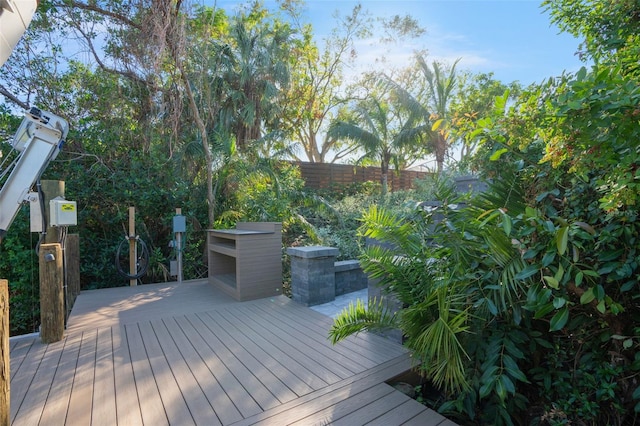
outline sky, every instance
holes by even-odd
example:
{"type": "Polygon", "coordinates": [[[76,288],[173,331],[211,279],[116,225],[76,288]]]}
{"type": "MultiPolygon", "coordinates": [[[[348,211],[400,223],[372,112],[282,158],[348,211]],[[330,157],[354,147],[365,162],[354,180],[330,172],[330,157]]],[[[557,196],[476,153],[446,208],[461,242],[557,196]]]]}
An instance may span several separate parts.
{"type": "MultiPolygon", "coordinates": [[[[369,11],[373,17],[388,17],[408,14],[427,30],[420,39],[405,45],[394,47],[393,52],[384,54],[390,64],[408,63],[415,49],[427,49],[429,62],[436,60],[451,63],[460,57],[458,69],[486,73],[493,72],[495,78],[505,83],[518,81],[524,85],[541,82],[550,77],[562,74],[563,70],[575,72],[583,65],[574,53],[578,50],[580,41],[565,33],[560,34],[559,29],[551,24],[550,17],[540,6],[540,1],[521,0],[361,0],[363,8],[369,11]]],[[[350,0],[306,0],[306,17],[320,40],[337,24],[333,15],[336,11],[342,16],[347,15],[358,2],[350,0]]],[[[369,67],[384,53],[376,38],[360,42],[357,48],[359,65],[363,69],[369,67]]],[[[239,1],[218,0],[217,5],[232,12],[239,1]]],[[[265,0],[264,4],[268,9],[276,8],[276,1],[265,0]]]]}

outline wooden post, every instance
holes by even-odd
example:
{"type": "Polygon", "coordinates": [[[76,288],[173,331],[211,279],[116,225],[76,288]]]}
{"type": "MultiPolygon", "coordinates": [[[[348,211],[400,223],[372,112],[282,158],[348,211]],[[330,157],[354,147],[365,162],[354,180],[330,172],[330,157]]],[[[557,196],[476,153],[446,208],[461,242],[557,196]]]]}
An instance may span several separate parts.
{"type": "Polygon", "coordinates": [[[2,362],[0,365],[0,425],[9,425],[10,409],[10,360],[9,337],[10,332],[9,327],[9,305],[8,280],[0,280],[0,355],[2,362]]]}
{"type": "Polygon", "coordinates": [[[47,226],[45,239],[45,243],[55,243],[59,241],[59,233],[57,227],[51,227],[49,223],[50,213],[49,201],[59,196],[64,197],[65,193],[65,181],[47,180],[41,180],[41,186],[44,196],[45,214],[47,226]]]}
{"type": "Polygon", "coordinates": [[[43,343],[53,343],[61,340],[64,333],[65,311],[64,306],[63,283],[63,262],[61,245],[57,243],[50,244],[41,244],[39,251],[39,265],[41,325],[40,335],[43,343]]]}
{"type": "MultiPolygon", "coordinates": [[[[133,276],[137,274],[137,246],[135,238],[136,235],[135,230],[135,207],[129,207],[129,254],[130,266],[129,264],[130,274],[133,276]]],[[[137,279],[130,279],[130,286],[137,286],[137,279]]]]}

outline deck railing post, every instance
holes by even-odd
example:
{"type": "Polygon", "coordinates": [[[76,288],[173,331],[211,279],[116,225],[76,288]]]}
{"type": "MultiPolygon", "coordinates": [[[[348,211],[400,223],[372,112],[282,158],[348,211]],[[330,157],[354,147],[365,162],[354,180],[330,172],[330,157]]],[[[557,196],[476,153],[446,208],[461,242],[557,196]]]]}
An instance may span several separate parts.
{"type": "Polygon", "coordinates": [[[8,284],[7,280],[2,279],[0,282],[0,355],[2,359],[0,366],[0,425],[9,425],[10,407],[10,361],[9,338],[10,331],[9,328],[9,307],[8,284]]]}
{"type": "Polygon", "coordinates": [[[41,244],[39,252],[40,301],[41,319],[41,327],[40,334],[43,343],[53,343],[61,340],[64,332],[65,314],[63,286],[64,279],[62,249],[60,243],[53,243],[49,244],[41,244]]]}

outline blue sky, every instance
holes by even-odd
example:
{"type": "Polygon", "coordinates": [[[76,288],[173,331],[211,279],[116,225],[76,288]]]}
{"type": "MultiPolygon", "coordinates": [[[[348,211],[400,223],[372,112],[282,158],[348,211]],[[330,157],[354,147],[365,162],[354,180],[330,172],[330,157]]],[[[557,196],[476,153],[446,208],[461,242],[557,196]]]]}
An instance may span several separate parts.
{"type": "MultiPolygon", "coordinates": [[[[427,31],[423,37],[409,45],[395,47],[392,53],[386,52],[389,63],[398,64],[408,61],[416,47],[426,49],[430,59],[451,62],[461,57],[458,68],[475,72],[493,72],[496,78],[506,83],[517,80],[525,85],[542,81],[548,77],[560,75],[563,70],[577,71],[582,64],[575,55],[580,41],[567,34],[559,34],[558,28],[551,25],[549,17],[540,7],[540,1],[518,0],[362,0],[362,5],[375,17],[384,17],[408,14],[418,21],[427,31]]],[[[307,19],[313,26],[318,37],[325,35],[334,27],[336,22],[332,15],[336,11],[345,16],[359,2],[348,0],[307,0],[307,19]]],[[[383,54],[379,44],[373,39],[359,43],[357,47],[361,69],[370,67],[375,58],[383,54]]],[[[238,1],[218,0],[218,6],[232,9],[238,1]]],[[[269,8],[275,8],[275,1],[270,0],[263,3],[269,8]]]]}

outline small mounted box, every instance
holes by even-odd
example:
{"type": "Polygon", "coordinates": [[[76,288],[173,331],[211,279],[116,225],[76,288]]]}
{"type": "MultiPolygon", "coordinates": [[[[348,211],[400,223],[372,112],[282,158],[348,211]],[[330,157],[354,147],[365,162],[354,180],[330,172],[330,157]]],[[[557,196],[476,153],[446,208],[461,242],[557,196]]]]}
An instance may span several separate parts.
{"type": "Polygon", "coordinates": [[[77,206],[75,201],[70,201],[62,199],[54,199],[50,201],[50,226],[54,227],[69,226],[73,226],[77,225],[77,206]]]}
{"type": "Polygon", "coordinates": [[[177,215],[173,217],[173,232],[176,233],[182,233],[186,232],[186,217],[182,215],[177,215]]]}

